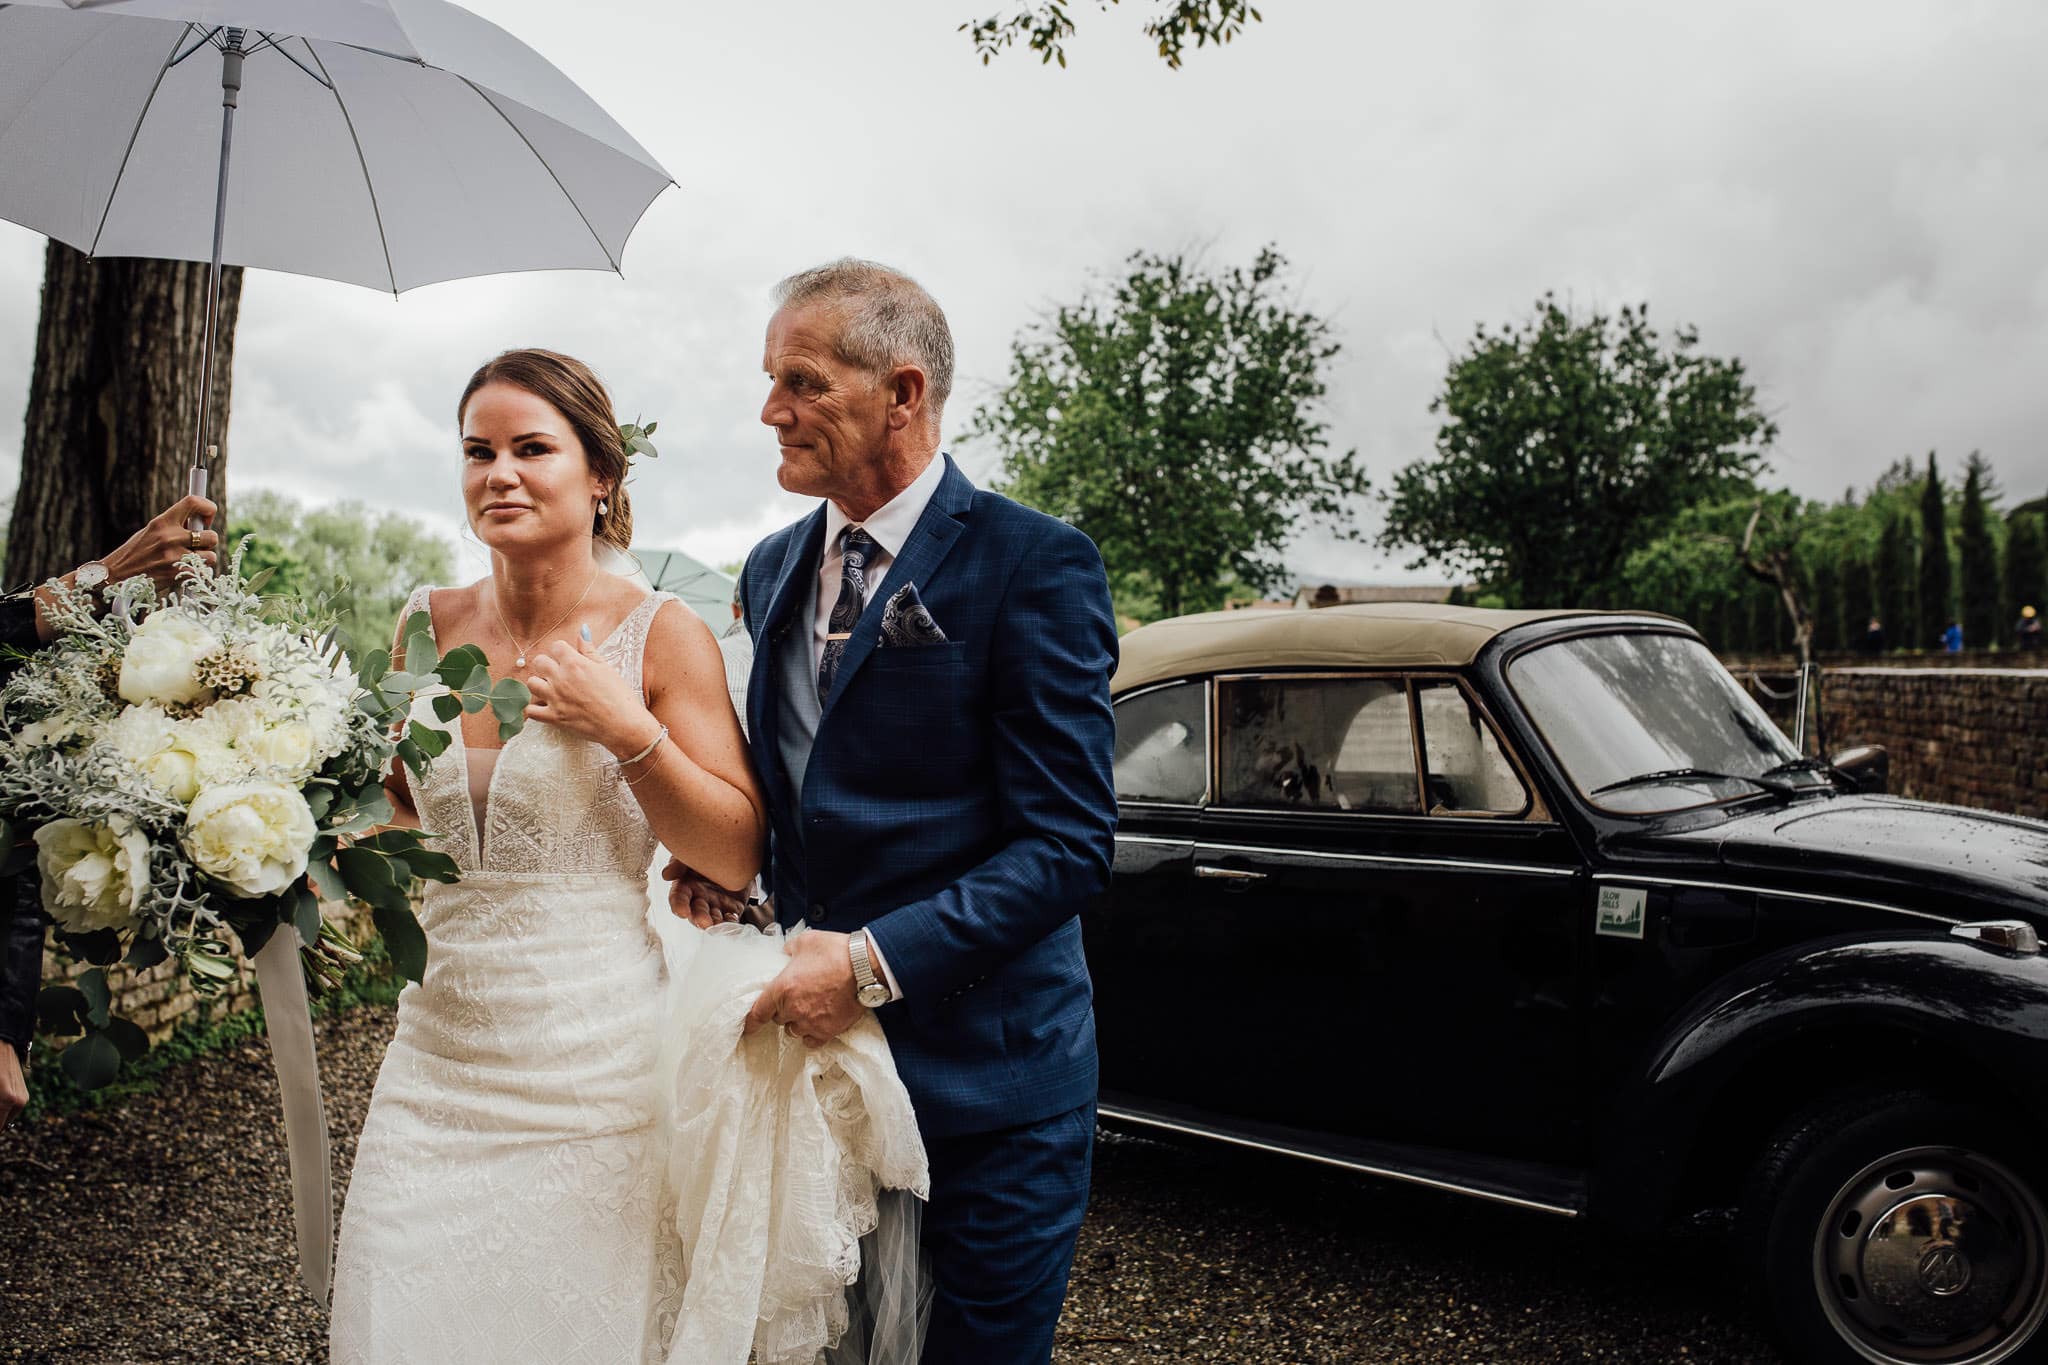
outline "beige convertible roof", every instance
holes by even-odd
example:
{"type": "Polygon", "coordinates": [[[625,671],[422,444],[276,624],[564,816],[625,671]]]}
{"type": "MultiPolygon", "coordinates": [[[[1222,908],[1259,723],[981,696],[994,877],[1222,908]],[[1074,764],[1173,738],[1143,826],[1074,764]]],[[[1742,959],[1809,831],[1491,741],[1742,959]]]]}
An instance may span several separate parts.
{"type": "Polygon", "coordinates": [[[1569,610],[1506,610],[1395,602],[1308,609],[1244,609],[1183,616],[1143,626],[1121,639],[1121,663],[1111,683],[1115,693],[1161,680],[1208,673],[1274,668],[1324,667],[1454,667],[1470,663],[1486,643],[1506,629],[1531,622],[1574,616],[1643,615],[1569,610]]]}

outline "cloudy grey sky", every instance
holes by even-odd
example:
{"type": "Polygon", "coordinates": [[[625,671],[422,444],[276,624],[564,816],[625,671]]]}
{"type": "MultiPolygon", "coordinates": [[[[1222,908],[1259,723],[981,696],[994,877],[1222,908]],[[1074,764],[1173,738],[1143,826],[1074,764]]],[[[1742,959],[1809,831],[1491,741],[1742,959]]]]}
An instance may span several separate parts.
{"type": "MultiPolygon", "coordinates": [[[[1084,3],[1065,72],[1015,54],[984,69],[955,27],[1003,0],[694,0],[481,0],[472,6],[538,48],[594,93],[678,178],[631,240],[623,279],[590,273],[506,276],[427,287],[397,299],[338,284],[251,273],[233,376],[232,483],[392,508],[460,529],[453,403],[473,366],[504,346],[540,343],[584,356],[609,380],[623,415],[659,418],[662,454],[632,485],[642,539],[724,562],[805,509],[773,482],[774,442],[758,422],[760,340],[770,285],[789,271],[846,252],[903,265],[949,309],[961,350],[952,429],[1001,377],[1015,332],[1134,250],[1197,249],[1224,265],[1275,242],[1296,264],[1303,303],[1335,318],[1346,348],[1330,379],[1336,439],[1363,452],[1378,482],[1431,445],[1430,396],[1472,327],[1523,316],[1546,289],[1584,308],[1647,299],[1658,323],[1696,322],[1708,349],[1742,356],[1781,427],[1776,476],[1804,494],[1831,497],[1902,453],[1986,451],[2010,495],[2048,492],[2048,111],[2035,70],[2048,42],[2048,8],[2035,0],[1647,3],[1635,0],[1264,1],[1265,20],[1234,45],[1166,71],[1139,33],[1150,0],[1098,16],[1084,3]]],[[[0,222],[0,483],[13,484],[37,313],[42,238],[0,222]]],[[[1376,551],[1309,532],[1291,554],[1302,577],[1405,577],[1376,551]]],[[[967,448],[969,472],[986,475],[992,454],[967,448]]]]}

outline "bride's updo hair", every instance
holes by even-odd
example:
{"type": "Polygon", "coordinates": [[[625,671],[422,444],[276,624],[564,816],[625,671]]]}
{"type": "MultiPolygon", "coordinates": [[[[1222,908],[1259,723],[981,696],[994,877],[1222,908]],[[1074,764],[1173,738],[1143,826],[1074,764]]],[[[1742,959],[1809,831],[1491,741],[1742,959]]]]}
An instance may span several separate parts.
{"type": "Polygon", "coordinates": [[[523,390],[550,404],[567,420],[583,448],[591,471],[608,486],[606,514],[594,517],[593,536],[623,553],[631,548],[632,519],[625,481],[629,462],[609,393],[600,379],[585,363],[565,355],[540,348],[508,350],[483,364],[470,379],[457,406],[458,429],[463,421],[469,401],[484,386],[501,382],[523,390]]]}

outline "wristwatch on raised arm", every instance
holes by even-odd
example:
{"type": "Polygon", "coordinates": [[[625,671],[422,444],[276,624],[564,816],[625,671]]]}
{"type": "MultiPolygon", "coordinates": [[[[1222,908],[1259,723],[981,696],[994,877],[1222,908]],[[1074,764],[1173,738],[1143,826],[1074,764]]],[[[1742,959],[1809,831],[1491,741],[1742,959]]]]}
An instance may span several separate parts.
{"type": "Polygon", "coordinates": [[[108,581],[109,572],[105,565],[97,560],[83,565],[77,569],[73,577],[74,584],[77,588],[89,591],[99,588],[108,581]]]}
{"type": "Polygon", "coordinates": [[[853,932],[847,941],[857,988],[857,999],[862,1006],[873,1009],[890,1002],[891,996],[888,986],[881,981],[874,970],[867,932],[864,928],[853,932]]]}

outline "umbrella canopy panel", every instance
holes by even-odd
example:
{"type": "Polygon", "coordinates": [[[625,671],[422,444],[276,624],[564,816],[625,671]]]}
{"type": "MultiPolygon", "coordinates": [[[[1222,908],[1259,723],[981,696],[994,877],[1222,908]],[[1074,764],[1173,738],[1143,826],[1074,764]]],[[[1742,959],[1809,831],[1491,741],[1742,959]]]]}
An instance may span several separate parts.
{"type": "Polygon", "coordinates": [[[673,593],[707,622],[716,635],[731,625],[734,578],[678,550],[636,548],[631,552],[650,588],[673,593]]]}
{"type": "Polygon", "coordinates": [[[235,131],[225,226],[223,262],[325,277],[395,292],[429,282],[509,271],[556,268],[616,269],[632,227],[671,177],[568,78],[496,26],[440,0],[358,4],[117,0],[73,10],[58,0],[0,6],[0,214],[91,254],[208,260],[220,148],[221,57],[203,38],[219,23],[290,17],[333,38],[250,29],[235,131]],[[198,24],[155,14],[199,15],[198,24]],[[401,40],[396,53],[373,45],[401,40]]]}

